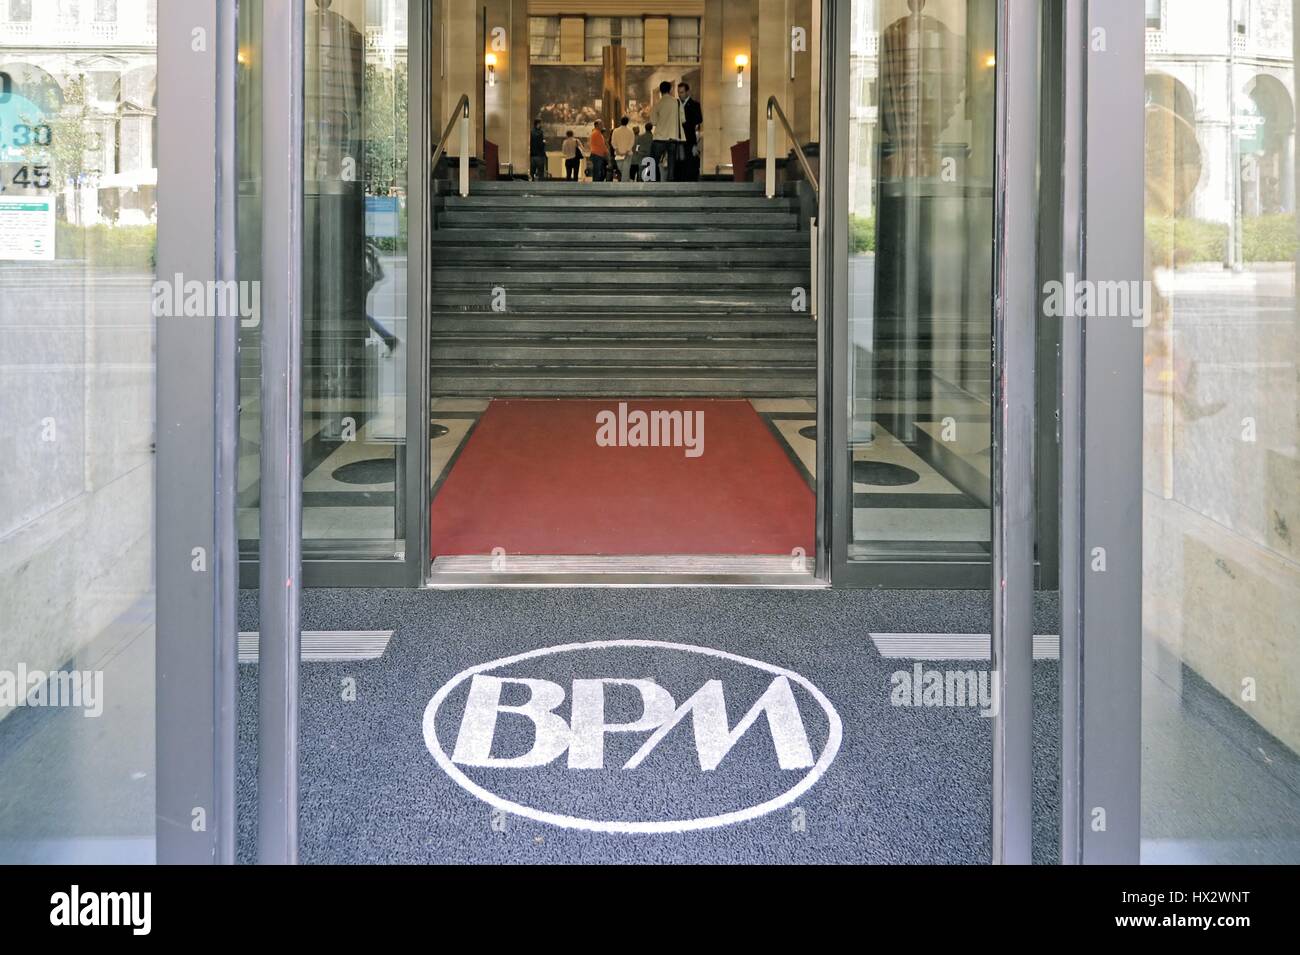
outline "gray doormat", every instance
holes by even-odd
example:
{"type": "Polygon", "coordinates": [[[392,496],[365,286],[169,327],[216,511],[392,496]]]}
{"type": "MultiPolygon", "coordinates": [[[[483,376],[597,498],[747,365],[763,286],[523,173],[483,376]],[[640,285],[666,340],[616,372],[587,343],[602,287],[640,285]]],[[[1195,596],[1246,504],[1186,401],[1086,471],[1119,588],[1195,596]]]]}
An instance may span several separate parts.
{"type": "MultiPolygon", "coordinates": [[[[305,593],[303,629],[396,631],[385,653],[373,661],[304,663],[301,673],[301,861],[312,863],[901,862],[980,863],[989,861],[991,720],[981,715],[988,661],[883,659],[870,639],[871,632],[987,633],[988,594],[961,592],[872,592],[723,589],[503,589],[455,591],[319,590],[305,593]]],[[[1056,857],[1059,732],[1056,662],[1035,663],[1035,858],[1046,863],[1056,857]]],[[[256,838],[256,666],[240,669],[239,855],[252,862],[256,838]]],[[[1055,602],[1048,595],[1040,602],[1038,632],[1057,633],[1055,602]]],[[[256,594],[242,596],[241,629],[256,630],[256,594]]]]}

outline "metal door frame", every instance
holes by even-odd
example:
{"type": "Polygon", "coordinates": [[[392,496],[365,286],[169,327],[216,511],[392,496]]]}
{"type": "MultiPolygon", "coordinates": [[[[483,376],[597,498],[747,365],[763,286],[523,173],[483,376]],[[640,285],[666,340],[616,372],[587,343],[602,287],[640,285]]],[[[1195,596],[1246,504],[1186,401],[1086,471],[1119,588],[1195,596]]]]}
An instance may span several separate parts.
{"type": "MultiPolygon", "coordinates": [[[[1062,340],[1061,373],[1062,480],[1061,595],[1062,821],[1060,855],[1062,863],[1135,864],[1140,856],[1143,329],[1126,319],[1085,317],[1068,323],[1062,340]],[[1097,563],[1098,548],[1104,550],[1104,563],[1097,563]]],[[[1128,0],[1066,0],[1064,10],[1063,196],[1062,269],[1090,281],[1141,281],[1144,273],[1145,24],[1143,7],[1128,0]]]]}
{"type": "MultiPolygon", "coordinates": [[[[155,605],[156,609],[155,695],[156,857],[159,863],[232,863],[235,855],[235,768],[238,550],[235,519],[238,433],[238,319],[211,317],[156,319],[155,605]]],[[[235,280],[235,109],[236,5],[218,0],[195,0],[185,4],[158,5],[158,234],[156,275],[202,281],[235,280]]]]}

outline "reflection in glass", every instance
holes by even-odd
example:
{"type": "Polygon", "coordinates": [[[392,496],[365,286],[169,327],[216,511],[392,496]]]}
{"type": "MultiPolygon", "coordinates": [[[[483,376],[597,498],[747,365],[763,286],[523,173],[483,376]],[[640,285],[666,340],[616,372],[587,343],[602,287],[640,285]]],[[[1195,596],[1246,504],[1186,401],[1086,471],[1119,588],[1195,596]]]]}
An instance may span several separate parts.
{"type": "Polygon", "coordinates": [[[850,448],[853,515],[849,559],[988,559],[990,475],[989,430],[995,5],[987,0],[857,0],[852,9],[850,135],[850,448]]]}
{"type": "Polygon", "coordinates": [[[0,862],[149,862],[154,858],[154,321],[152,313],[156,235],[157,135],[156,37],[144,2],[94,5],[94,22],[75,5],[11,1],[0,31],[0,401],[6,421],[0,486],[0,862]]]}
{"type": "Polygon", "coordinates": [[[1242,23],[1230,25],[1227,15],[1205,18],[1193,4],[1167,4],[1157,41],[1147,44],[1146,173],[1147,279],[1152,283],[1145,330],[1142,856],[1144,862],[1300,862],[1300,480],[1300,406],[1297,401],[1300,337],[1295,290],[1297,244],[1293,24],[1292,4],[1276,1],[1242,6],[1242,23]]]}
{"type": "MultiPolygon", "coordinates": [[[[307,4],[304,89],[303,356],[303,554],[309,558],[392,557],[401,551],[406,423],[407,243],[407,46],[405,0],[312,0],[307,4]]],[[[250,15],[241,15],[239,118],[241,133],[241,270],[256,271],[260,226],[260,56],[258,4],[251,4],[250,15]]],[[[243,330],[241,494],[241,535],[246,553],[256,553],[259,452],[257,328],[243,330]]]]}

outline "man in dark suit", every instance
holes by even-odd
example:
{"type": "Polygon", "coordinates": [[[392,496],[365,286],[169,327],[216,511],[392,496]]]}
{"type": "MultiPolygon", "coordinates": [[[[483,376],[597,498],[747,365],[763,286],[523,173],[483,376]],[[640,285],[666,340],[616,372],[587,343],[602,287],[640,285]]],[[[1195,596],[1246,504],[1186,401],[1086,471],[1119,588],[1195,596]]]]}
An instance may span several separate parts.
{"type": "Polygon", "coordinates": [[[692,181],[699,181],[703,156],[695,154],[698,143],[698,131],[703,122],[702,109],[698,101],[692,97],[688,83],[680,81],[677,88],[678,98],[682,106],[686,140],[685,174],[676,178],[692,181]]]}

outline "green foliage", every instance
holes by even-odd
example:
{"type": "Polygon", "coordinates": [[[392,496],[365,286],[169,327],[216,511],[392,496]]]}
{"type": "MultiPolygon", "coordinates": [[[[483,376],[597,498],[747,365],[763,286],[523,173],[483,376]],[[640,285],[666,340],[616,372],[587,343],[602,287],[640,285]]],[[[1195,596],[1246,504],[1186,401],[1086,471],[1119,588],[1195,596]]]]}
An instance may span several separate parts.
{"type": "Polygon", "coordinates": [[[23,149],[24,161],[32,165],[49,164],[50,178],[55,191],[72,182],[82,182],[87,176],[102,172],[92,162],[100,135],[95,128],[93,112],[87,102],[86,77],[81,75],[69,80],[64,91],[64,103],[61,111],[44,119],[51,130],[51,143],[47,146],[33,144],[23,149]]]}
{"type": "Polygon", "coordinates": [[[375,65],[367,65],[364,76],[364,113],[363,174],[367,195],[390,195],[407,190],[407,126],[408,88],[406,62],[400,60],[395,71],[375,65]]]}
{"type": "Polygon", "coordinates": [[[1154,263],[1158,266],[1171,266],[1194,262],[1226,262],[1228,231],[1226,224],[1216,223],[1193,219],[1166,217],[1153,217],[1146,220],[1146,236],[1154,263]]]}
{"type": "MultiPolygon", "coordinates": [[[[1196,262],[1207,263],[1227,263],[1229,230],[1227,224],[1187,218],[1149,217],[1146,221],[1146,234],[1153,260],[1157,266],[1175,266],[1196,262]]],[[[1280,262],[1294,260],[1299,244],[1297,237],[1295,216],[1288,214],[1265,215],[1243,219],[1243,255],[1246,262],[1280,262]]]]}
{"type": "Polygon", "coordinates": [[[58,221],[56,225],[56,256],[62,260],[84,260],[88,266],[153,271],[156,263],[156,225],[117,226],[106,224],[84,226],[58,221]]]}
{"type": "Polygon", "coordinates": [[[1275,214],[1247,219],[1244,224],[1244,259],[1248,262],[1269,262],[1290,261],[1296,257],[1298,244],[1295,215],[1275,214]]]}
{"type": "Polygon", "coordinates": [[[874,218],[850,214],[849,218],[850,240],[850,248],[851,254],[860,254],[875,252],[875,225],[874,218]]]}

